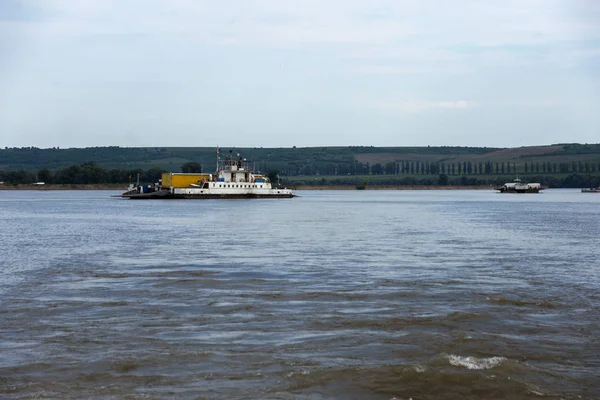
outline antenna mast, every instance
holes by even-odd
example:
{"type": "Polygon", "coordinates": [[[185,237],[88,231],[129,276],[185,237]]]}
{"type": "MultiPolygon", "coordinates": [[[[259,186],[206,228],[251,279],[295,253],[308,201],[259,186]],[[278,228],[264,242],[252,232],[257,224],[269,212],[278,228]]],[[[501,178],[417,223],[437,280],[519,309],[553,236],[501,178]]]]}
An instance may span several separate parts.
{"type": "Polygon", "coordinates": [[[220,159],[219,152],[220,154],[219,146],[217,146],[216,153],[216,159],[217,157],[216,166],[216,174],[218,174],[219,168],[219,163],[220,159]]]}

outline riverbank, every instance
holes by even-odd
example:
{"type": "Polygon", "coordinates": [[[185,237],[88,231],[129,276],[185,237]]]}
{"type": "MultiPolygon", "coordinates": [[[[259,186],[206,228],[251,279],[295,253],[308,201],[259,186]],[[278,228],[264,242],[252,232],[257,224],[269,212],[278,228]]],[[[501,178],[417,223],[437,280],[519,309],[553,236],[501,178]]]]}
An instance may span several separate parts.
{"type": "Polygon", "coordinates": [[[40,191],[59,190],[119,190],[124,191],[127,187],[123,185],[109,184],[82,184],[60,185],[53,185],[49,184],[45,185],[35,185],[20,184],[16,185],[0,185],[0,190],[36,190],[40,191]]]}
{"type": "MultiPolygon", "coordinates": [[[[398,185],[367,185],[363,190],[492,190],[495,188],[491,186],[454,186],[432,185],[406,185],[402,186],[398,185]]],[[[359,190],[355,186],[345,185],[318,185],[313,186],[307,185],[306,186],[290,187],[295,190],[359,190]]]]}
{"type": "MultiPolygon", "coordinates": [[[[125,191],[127,186],[116,184],[86,184],[54,185],[50,184],[42,185],[27,185],[23,184],[15,185],[6,185],[0,185],[0,190],[39,190],[43,191],[54,190],[114,190],[125,191]]],[[[413,185],[400,186],[398,185],[368,185],[363,190],[493,190],[494,188],[490,186],[454,186],[432,185],[427,186],[413,185]]],[[[356,186],[346,185],[305,185],[301,186],[291,186],[292,189],[300,191],[305,190],[357,190],[356,186]]]]}

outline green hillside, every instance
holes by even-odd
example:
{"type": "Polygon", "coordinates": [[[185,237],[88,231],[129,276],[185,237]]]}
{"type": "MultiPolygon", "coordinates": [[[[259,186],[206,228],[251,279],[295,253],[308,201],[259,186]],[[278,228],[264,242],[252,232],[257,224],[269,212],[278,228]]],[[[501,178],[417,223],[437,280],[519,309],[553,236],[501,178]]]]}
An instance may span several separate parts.
{"type": "MultiPolygon", "coordinates": [[[[600,144],[554,144],[553,145],[510,148],[464,147],[379,147],[359,146],[337,147],[277,148],[221,148],[221,156],[240,154],[251,162],[254,169],[262,172],[277,171],[281,177],[291,182],[317,182],[353,184],[368,177],[373,181],[400,184],[430,184],[438,181],[440,175],[448,175],[450,183],[459,181],[451,177],[461,177],[460,183],[486,184],[508,176],[522,175],[547,176],[546,180],[560,187],[569,174],[583,174],[584,178],[573,180],[587,184],[600,174],[600,144]]],[[[154,180],[163,172],[180,172],[183,164],[191,162],[202,164],[204,171],[213,171],[216,164],[216,149],[204,147],[174,147],[128,148],[111,146],[102,147],[58,149],[20,148],[0,148],[0,180],[13,182],[44,178],[59,177],[64,182],[85,183],[104,182],[119,183],[127,180],[130,175],[140,173],[144,179],[154,180]]]]}
{"type": "MultiPolygon", "coordinates": [[[[367,147],[361,146],[339,147],[275,148],[233,148],[221,149],[222,154],[231,150],[235,154],[239,153],[262,169],[278,169],[288,175],[337,174],[352,172],[358,168],[366,169],[367,163],[371,169],[373,165],[400,162],[414,162],[435,164],[470,163],[510,163],[521,169],[525,163],[549,163],[554,164],[578,162],[600,163],[600,144],[554,144],[556,145],[510,148],[452,147],[367,147]]],[[[160,168],[173,172],[178,171],[184,162],[200,162],[207,169],[212,169],[216,162],[215,148],[197,147],[172,147],[132,148],[111,146],[109,147],[71,148],[66,149],[15,148],[0,149],[0,170],[22,170],[34,172],[42,168],[47,168],[52,171],[73,165],[91,162],[99,164],[106,168],[137,169],[160,168]]]]}

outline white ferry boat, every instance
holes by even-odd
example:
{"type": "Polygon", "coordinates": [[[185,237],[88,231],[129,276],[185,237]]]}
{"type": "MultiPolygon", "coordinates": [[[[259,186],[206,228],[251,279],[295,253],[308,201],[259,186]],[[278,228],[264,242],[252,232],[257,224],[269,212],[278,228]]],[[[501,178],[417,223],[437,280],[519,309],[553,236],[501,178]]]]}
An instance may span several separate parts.
{"type": "Polygon", "coordinates": [[[238,154],[236,158],[230,154],[222,161],[217,148],[217,169],[215,174],[197,173],[163,173],[161,181],[150,185],[130,185],[129,189],[119,196],[130,199],[205,199],[254,198],[290,198],[295,196],[291,189],[273,187],[268,177],[258,173],[254,173],[249,167],[249,163],[238,154]]]}
{"type": "Polygon", "coordinates": [[[523,183],[518,177],[511,183],[506,183],[502,186],[495,189],[500,191],[500,193],[538,193],[543,189],[540,183],[523,183]]]}

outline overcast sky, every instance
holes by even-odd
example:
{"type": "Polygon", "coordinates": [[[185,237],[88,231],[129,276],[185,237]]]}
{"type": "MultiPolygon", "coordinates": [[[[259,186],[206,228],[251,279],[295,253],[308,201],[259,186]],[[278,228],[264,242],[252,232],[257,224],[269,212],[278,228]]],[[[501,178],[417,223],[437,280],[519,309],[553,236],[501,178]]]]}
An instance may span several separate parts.
{"type": "Polygon", "coordinates": [[[454,145],[510,147],[568,142],[600,143],[600,0],[512,0],[494,1],[458,0],[94,0],[0,0],[0,146],[52,147],[125,146],[287,146],[371,145],[375,146],[454,145]]]}

